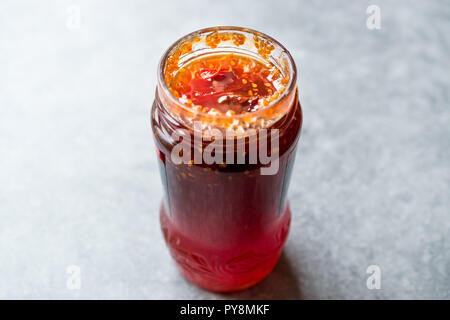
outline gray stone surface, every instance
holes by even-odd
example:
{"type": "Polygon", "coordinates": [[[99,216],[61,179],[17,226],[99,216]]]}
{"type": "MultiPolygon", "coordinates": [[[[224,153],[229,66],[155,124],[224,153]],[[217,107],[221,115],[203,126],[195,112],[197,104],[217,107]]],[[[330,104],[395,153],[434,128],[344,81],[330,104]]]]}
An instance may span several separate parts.
{"type": "Polygon", "coordinates": [[[170,299],[237,298],[363,298],[450,298],[450,107],[449,102],[450,6],[448,1],[248,1],[47,1],[7,1],[0,3],[0,298],[166,298],[170,299]],[[187,32],[211,25],[241,25],[257,29],[276,37],[289,48],[298,65],[301,100],[304,111],[304,126],[290,191],[291,206],[294,214],[290,236],[280,263],[267,279],[252,289],[232,295],[219,295],[201,290],[184,281],[175,268],[161,238],[157,213],[162,193],[149,124],[149,113],[154,93],[157,63],[163,51],[175,40],[187,32]],[[366,286],[366,267],[379,264],[382,272],[381,290],[368,290],[366,286]],[[381,7],[381,30],[371,30],[366,27],[366,8],[370,3],[381,7]],[[78,291],[68,290],[66,268],[70,265],[81,266],[82,286],[78,291]],[[81,13],[80,30],[66,28],[66,7],[78,5],[81,13]]]}

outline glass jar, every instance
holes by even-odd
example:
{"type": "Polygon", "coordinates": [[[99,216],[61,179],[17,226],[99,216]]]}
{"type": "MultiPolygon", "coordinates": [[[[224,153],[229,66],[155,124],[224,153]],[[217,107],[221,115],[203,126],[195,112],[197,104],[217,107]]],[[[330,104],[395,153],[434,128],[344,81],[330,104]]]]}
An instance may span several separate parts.
{"type": "MultiPolygon", "coordinates": [[[[291,55],[283,46],[271,37],[253,30],[236,27],[214,27],[193,32],[174,43],[163,56],[158,68],[158,80],[155,99],[151,115],[151,122],[165,194],[160,210],[160,220],[164,238],[181,273],[194,284],[212,291],[226,292],[244,289],[258,282],[270,273],[278,260],[289,231],[291,214],[286,194],[293,165],[302,123],[302,111],[298,100],[296,67],[291,55]],[[173,79],[183,67],[193,61],[205,60],[215,54],[223,54],[224,60],[245,56],[276,67],[276,72],[268,76],[279,89],[270,98],[258,100],[260,107],[241,113],[211,111],[193,104],[173,90],[173,79]],[[221,141],[223,145],[209,153],[216,160],[221,156],[223,161],[210,161],[204,157],[209,145],[221,141]],[[262,149],[267,150],[265,159],[261,154],[262,149]],[[266,161],[270,155],[271,162],[266,161]]],[[[206,73],[208,77],[215,73],[208,69],[206,73]]]]}

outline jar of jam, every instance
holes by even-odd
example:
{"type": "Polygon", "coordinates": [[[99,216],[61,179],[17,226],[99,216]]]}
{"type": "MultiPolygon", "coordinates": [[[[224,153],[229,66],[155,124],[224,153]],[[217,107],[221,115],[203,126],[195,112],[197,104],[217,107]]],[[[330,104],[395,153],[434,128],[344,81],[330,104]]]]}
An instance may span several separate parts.
{"type": "Polygon", "coordinates": [[[163,56],[158,68],[158,82],[151,117],[151,122],[165,194],[160,210],[160,221],[165,240],[180,271],[189,281],[208,290],[226,292],[241,290],[257,283],[271,272],[279,257],[289,231],[291,213],[286,197],[302,123],[302,112],[298,99],[296,66],[289,52],[278,41],[260,32],[240,27],[213,27],[193,32],[174,43],[163,56]]]}

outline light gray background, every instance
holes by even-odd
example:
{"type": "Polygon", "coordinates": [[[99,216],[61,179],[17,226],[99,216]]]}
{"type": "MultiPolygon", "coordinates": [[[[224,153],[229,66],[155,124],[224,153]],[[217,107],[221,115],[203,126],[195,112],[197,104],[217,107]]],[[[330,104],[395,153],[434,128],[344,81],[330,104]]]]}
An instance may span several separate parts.
{"type": "Polygon", "coordinates": [[[450,116],[449,101],[450,5],[448,1],[151,1],[8,1],[0,1],[0,298],[184,298],[188,299],[207,298],[450,298],[450,116]],[[149,114],[154,94],[157,62],[165,49],[180,36],[197,29],[214,25],[240,25],[257,29],[275,37],[289,49],[298,64],[300,97],[304,112],[304,125],[290,191],[293,220],[290,236],[278,266],[266,280],[252,289],[234,295],[218,295],[201,290],[184,281],[172,262],[159,230],[158,209],[162,192],[149,122],[149,114]],[[371,290],[366,287],[366,268],[372,264],[380,265],[382,272],[381,290],[371,290]],[[81,266],[82,286],[78,292],[66,289],[68,265],[81,266]],[[81,11],[81,29],[72,31],[66,27],[66,7],[77,4],[81,11]],[[366,9],[371,3],[381,7],[381,30],[368,30],[366,9]]]}

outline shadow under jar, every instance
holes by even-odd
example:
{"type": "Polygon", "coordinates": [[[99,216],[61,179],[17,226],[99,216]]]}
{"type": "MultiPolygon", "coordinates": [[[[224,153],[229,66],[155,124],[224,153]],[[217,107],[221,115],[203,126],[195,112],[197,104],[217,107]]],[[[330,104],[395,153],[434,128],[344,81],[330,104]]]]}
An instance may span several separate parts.
{"type": "Polygon", "coordinates": [[[274,39],[257,31],[236,27],[216,27],[196,31],[180,39],[167,50],[159,65],[156,95],[151,114],[151,121],[165,194],[160,211],[161,226],[165,240],[180,271],[191,282],[205,289],[222,292],[242,290],[260,281],[271,272],[279,257],[289,231],[291,214],[286,195],[302,124],[302,111],[298,100],[296,67],[288,51],[274,39]]]}

